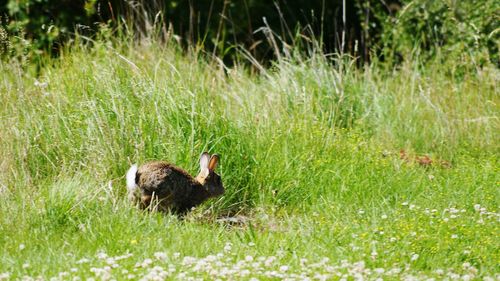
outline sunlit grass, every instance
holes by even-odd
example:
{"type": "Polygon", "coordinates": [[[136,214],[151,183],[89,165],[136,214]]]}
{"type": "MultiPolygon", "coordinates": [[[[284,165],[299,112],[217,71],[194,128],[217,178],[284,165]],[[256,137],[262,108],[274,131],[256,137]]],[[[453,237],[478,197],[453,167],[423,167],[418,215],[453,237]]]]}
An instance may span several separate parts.
{"type": "Polygon", "coordinates": [[[459,76],[447,71],[449,66],[405,63],[396,70],[388,71],[377,65],[360,69],[315,54],[307,59],[299,56],[280,61],[260,75],[250,75],[245,67],[226,68],[191,55],[182,55],[173,47],[162,48],[156,45],[115,45],[96,42],[92,48],[73,47],[64,52],[61,59],[48,61],[38,77],[12,63],[1,63],[0,92],[3,104],[0,110],[3,129],[0,138],[0,249],[0,274],[8,278],[37,277],[117,279],[148,277],[248,278],[342,278],[353,277],[401,279],[498,277],[499,192],[498,159],[498,68],[488,67],[477,68],[459,76]],[[124,174],[131,163],[163,158],[195,174],[199,154],[205,150],[221,154],[221,173],[227,194],[204,205],[183,220],[168,215],[143,213],[126,203],[124,174]],[[429,155],[434,165],[418,165],[418,155],[429,155]],[[407,151],[409,160],[400,159],[399,149],[407,151]]]}

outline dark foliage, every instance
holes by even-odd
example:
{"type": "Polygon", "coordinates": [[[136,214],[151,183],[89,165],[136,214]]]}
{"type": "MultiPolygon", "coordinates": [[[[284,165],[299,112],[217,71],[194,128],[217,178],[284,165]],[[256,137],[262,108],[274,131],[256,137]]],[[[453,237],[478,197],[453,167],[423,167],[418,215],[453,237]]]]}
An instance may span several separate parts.
{"type": "Polygon", "coordinates": [[[476,1],[443,1],[421,0],[408,1],[388,0],[312,0],[243,0],[239,1],[231,0],[152,0],[125,1],[115,0],[4,0],[0,4],[1,23],[9,34],[30,39],[32,49],[57,55],[60,44],[70,39],[75,32],[90,36],[96,33],[103,23],[113,27],[124,23],[139,35],[157,31],[160,36],[172,32],[180,36],[183,46],[194,46],[217,55],[228,61],[234,59],[235,46],[243,46],[260,60],[268,60],[275,57],[277,49],[283,50],[295,44],[306,44],[319,43],[325,53],[345,52],[360,58],[359,62],[368,62],[372,54],[380,55],[383,59],[391,61],[417,48],[426,51],[432,56],[439,47],[448,46],[451,52],[458,53],[471,50],[479,53],[486,50],[488,59],[498,62],[498,30],[499,14],[494,0],[476,1]],[[342,16],[345,8],[345,22],[342,16]],[[270,38],[270,30],[274,38],[270,38]]]}

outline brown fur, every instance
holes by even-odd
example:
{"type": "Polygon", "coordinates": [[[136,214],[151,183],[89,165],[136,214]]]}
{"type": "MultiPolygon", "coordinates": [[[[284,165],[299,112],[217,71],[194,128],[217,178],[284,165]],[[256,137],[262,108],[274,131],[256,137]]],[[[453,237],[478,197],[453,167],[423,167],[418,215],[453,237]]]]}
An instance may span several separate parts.
{"type": "Polygon", "coordinates": [[[140,192],[140,204],[142,208],[148,208],[157,209],[161,211],[171,211],[175,213],[184,213],[208,199],[208,198],[220,195],[224,192],[220,178],[212,169],[207,176],[199,176],[194,178],[185,171],[167,162],[161,161],[153,161],[140,166],[137,171],[135,180],[140,192]]]}

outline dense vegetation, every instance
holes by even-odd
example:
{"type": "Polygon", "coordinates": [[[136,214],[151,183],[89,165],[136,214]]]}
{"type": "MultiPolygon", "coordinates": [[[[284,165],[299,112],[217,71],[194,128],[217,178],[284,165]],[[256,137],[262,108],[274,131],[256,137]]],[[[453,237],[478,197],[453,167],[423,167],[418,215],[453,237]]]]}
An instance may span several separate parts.
{"type": "MultiPolygon", "coordinates": [[[[0,63],[1,126],[0,152],[0,280],[39,278],[59,280],[186,279],[339,279],[476,279],[493,280],[499,278],[498,234],[500,230],[499,157],[499,71],[488,41],[498,48],[495,32],[481,32],[469,49],[470,33],[459,33],[465,37],[458,41],[452,25],[443,25],[450,33],[437,32],[443,40],[413,41],[411,32],[426,28],[409,22],[394,29],[393,37],[382,39],[387,51],[361,67],[352,55],[327,55],[319,42],[286,48],[274,44],[275,59],[265,64],[240,47],[229,67],[220,56],[208,56],[195,47],[187,48],[174,34],[136,31],[104,24],[90,37],[78,34],[59,48],[57,57],[27,52],[20,38],[5,32],[8,52],[0,63]],[[196,209],[183,219],[167,214],[149,213],[133,208],[126,199],[124,175],[130,164],[155,159],[168,160],[194,174],[201,151],[218,152],[221,156],[220,170],[227,194],[196,209]]],[[[400,15],[399,20],[421,17],[415,11],[400,15]]],[[[472,4],[462,0],[458,6],[470,8],[472,4]]],[[[414,1],[404,12],[423,2],[414,1]]],[[[475,12],[469,9],[466,17],[475,17],[475,12]]],[[[493,10],[491,4],[476,9],[493,10]]],[[[276,42],[285,42],[268,34],[276,42]]]]}
{"type": "Polygon", "coordinates": [[[137,37],[155,33],[164,38],[175,33],[183,46],[203,50],[216,55],[227,63],[232,63],[239,55],[238,48],[243,45],[259,62],[276,58],[275,47],[286,51],[315,41],[325,53],[342,52],[358,56],[358,62],[369,62],[372,56],[381,57],[391,63],[398,63],[418,51],[421,58],[434,57],[438,51],[445,57],[461,58],[461,54],[473,53],[481,63],[488,60],[499,65],[499,26],[500,16],[497,0],[470,1],[396,0],[374,1],[360,0],[346,1],[336,0],[332,1],[280,0],[270,2],[266,0],[245,0],[241,1],[221,0],[200,1],[174,0],[163,1],[79,0],[74,1],[34,0],[9,0],[0,5],[0,23],[13,37],[14,45],[23,44],[24,52],[58,54],[62,44],[78,34],[93,37],[104,25],[116,27],[126,23],[129,30],[134,30],[137,37]],[[275,40],[269,37],[274,34],[275,40]]]}

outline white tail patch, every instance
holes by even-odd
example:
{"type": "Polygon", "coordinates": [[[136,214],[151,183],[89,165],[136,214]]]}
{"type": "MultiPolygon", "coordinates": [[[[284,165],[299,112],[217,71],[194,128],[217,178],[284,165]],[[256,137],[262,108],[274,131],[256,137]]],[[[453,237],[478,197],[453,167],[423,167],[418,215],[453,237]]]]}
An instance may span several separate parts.
{"type": "Polygon", "coordinates": [[[126,179],[127,189],[129,192],[132,192],[136,190],[138,186],[137,187],[136,180],[136,175],[138,168],[137,164],[133,164],[129,169],[126,175],[126,179]]]}

